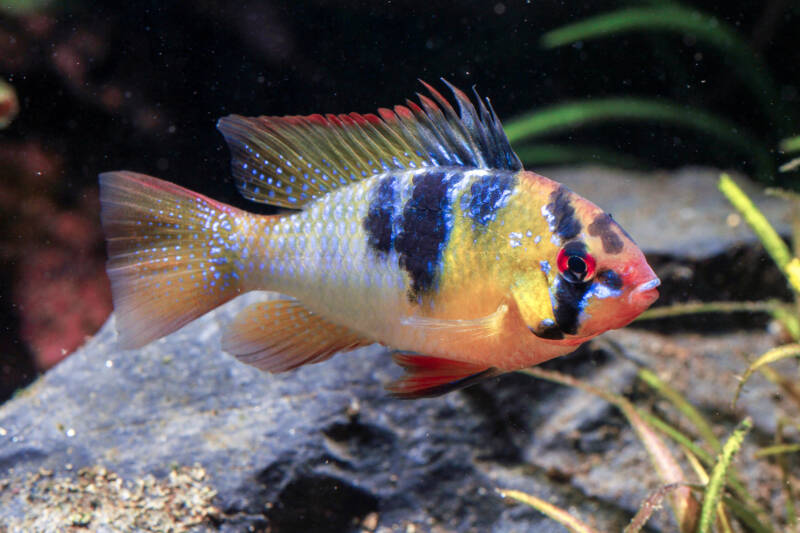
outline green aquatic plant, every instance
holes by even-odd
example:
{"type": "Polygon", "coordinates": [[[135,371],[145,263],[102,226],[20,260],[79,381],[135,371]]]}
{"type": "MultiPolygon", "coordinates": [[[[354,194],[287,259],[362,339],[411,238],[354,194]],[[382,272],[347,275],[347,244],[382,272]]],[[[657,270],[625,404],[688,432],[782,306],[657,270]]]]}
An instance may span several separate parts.
{"type": "MultiPolygon", "coordinates": [[[[795,111],[781,104],[780,92],[765,64],[735,28],[702,11],[673,2],[659,3],[646,6],[627,7],[601,14],[551,30],[542,36],[542,46],[550,49],[597,39],[615,37],[628,32],[641,32],[650,35],[667,32],[693,36],[698,42],[714,50],[742,84],[753,96],[777,136],[772,143],[763,143],[743,125],[700,108],[680,103],[630,97],[596,99],[573,102],[539,110],[508,121],[507,128],[510,141],[518,144],[521,153],[529,140],[595,123],[631,120],[656,122],[684,127],[711,136],[743,154],[753,165],[753,173],[759,180],[768,181],[773,178],[776,161],[768,145],[777,143],[781,136],[796,130],[795,111]]],[[[780,146],[783,152],[800,150],[800,136],[783,140],[780,146]]],[[[547,162],[572,162],[572,154],[560,160],[558,151],[547,162]]],[[[528,160],[523,156],[525,163],[542,164],[536,159],[528,160]]]]}
{"type": "MultiPolygon", "coordinates": [[[[639,407],[623,396],[609,392],[562,373],[536,367],[519,371],[530,376],[582,390],[614,405],[627,419],[645,449],[663,484],[661,488],[643,501],[625,532],[636,533],[643,528],[658,503],[667,496],[680,532],[708,531],[711,523],[710,508],[721,524],[729,523],[728,514],[757,533],[774,533],[778,531],[770,525],[768,512],[757,503],[742,480],[741,475],[731,462],[751,424],[749,420],[742,421],[724,445],[717,439],[705,417],[679,394],[651,371],[644,368],[639,370],[638,377],[680,412],[699,437],[700,444],[695,442],[695,437],[639,407]],[[699,471],[702,485],[692,485],[663,437],[667,438],[679,445],[688,461],[699,471]],[[702,506],[692,493],[693,489],[698,491],[702,499],[702,506]],[[706,475],[706,469],[710,469],[712,474],[706,475]]],[[[551,503],[518,491],[499,490],[502,495],[531,506],[560,523],[570,531],[595,531],[583,522],[551,503]]],[[[723,531],[728,531],[722,524],[723,531]]]]}

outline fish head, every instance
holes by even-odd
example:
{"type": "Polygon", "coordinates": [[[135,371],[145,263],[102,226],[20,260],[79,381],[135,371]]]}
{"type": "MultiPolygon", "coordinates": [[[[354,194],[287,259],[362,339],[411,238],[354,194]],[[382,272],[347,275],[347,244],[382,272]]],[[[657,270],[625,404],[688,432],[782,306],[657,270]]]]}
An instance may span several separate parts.
{"type": "Polygon", "coordinates": [[[549,242],[537,247],[538,257],[531,257],[528,263],[532,268],[539,268],[545,277],[551,314],[540,321],[541,313],[531,322],[526,319],[526,324],[532,333],[555,342],[578,344],[605,331],[625,326],[655,302],[659,294],[657,288],[660,282],[644,255],[627,232],[607,213],[591,202],[556,182],[535,175],[541,215],[550,235],[549,242]]]}

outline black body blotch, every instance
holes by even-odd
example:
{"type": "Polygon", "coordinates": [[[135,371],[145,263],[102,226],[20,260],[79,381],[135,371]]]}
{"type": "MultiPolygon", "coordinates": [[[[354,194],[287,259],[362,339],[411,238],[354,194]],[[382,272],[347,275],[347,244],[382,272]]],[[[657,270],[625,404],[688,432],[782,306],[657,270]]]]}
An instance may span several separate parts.
{"type": "Polygon", "coordinates": [[[448,220],[451,216],[452,210],[449,199],[449,189],[457,180],[453,178],[448,179],[446,172],[433,171],[413,177],[412,193],[403,210],[400,231],[395,240],[395,250],[399,253],[399,265],[407,271],[411,278],[411,286],[409,290],[409,300],[414,301],[434,287],[437,271],[443,250],[447,241],[449,230],[448,220]]]}
{"type": "Polygon", "coordinates": [[[549,213],[554,217],[555,233],[563,240],[571,239],[578,235],[583,227],[575,216],[575,211],[570,202],[570,198],[571,192],[566,187],[560,186],[550,194],[550,202],[547,206],[549,213]]]}
{"type": "Polygon", "coordinates": [[[604,251],[609,254],[617,254],[623,251],[624,246],[624,242],[614,229],[621,229],[608,214],[604,213],[596,216],[592,223],[587,228],[590,235],[598,237],[601,239],[604,251]]]}
{"type": "Polygon", "coordinates": [[[392,230],[393,226],[394,208],[397,197],[396,184],[397,180],[395,176],[390,175],[382,179],[372,194],[367,216],[363,223],[367,236],[369,246],[378,253],[385,254],[392,250],[393,239],[392,230]]]}
{"type": "Polygon", "coordinates": [[[562,279],[558,286],[556,293],[556,305],[554,311],[555,318],[559,328],[564,333],[573,335],[577,333],[579,324],[579,316],[582,310],[581,303],[585,295],[591,287],[591,283],[573,283],[562,279]]]}
{"type": "Polygon", "coordinates": [[[564,338],[564,333],[561,329],[557,324],[547,324],[541,323],[535,328],[529,328],[532,333],[537,336],[541,338],[552,340],[559,340],[564,338]]]}
{"type": "Polygon", "coordinates": [[[470,190],[469,204],[466,210],[467,215],[481,227],[486,227],[488,223],[494,219],[498,210],[504,207],[517,184],[516,175],[506,173],[486,176],[480,178],[471,185],[470,190]]]}

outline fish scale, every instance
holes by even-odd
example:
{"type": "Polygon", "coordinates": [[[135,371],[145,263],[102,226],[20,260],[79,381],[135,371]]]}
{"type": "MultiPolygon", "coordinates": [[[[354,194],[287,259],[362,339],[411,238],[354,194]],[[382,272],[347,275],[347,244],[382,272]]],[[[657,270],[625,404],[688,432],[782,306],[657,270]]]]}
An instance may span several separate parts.
{"type": "Polygon", "coordinates": [[[561,355],[604,331],[627,324],[655,300],[658,281],[631,237],[597,206],[547,178],[523,169],[488,101],[479,98],[477,109],[463,93],[450,85],[458,105],[458,113],[442,95],[426,84],[431,96],[373,114],[313,115],[306,117],[225,117],[217,124],[232,151],[232,173],[240,191],[247,199],[296,210],[287,214],[260,216],[237,209],[162,180],[125,171],[101,174],[102,221],[108,240],[110,278],[122,346],[139,347],[172,331],[242,293],[265,289],[287,295],[282,299],[250,305],[223,332],[223,348],[246,363],[274,373],[324,361],[336,353],[377,342],[401,352],[394,359],[408,374],[387,388],[403,398],[437,395],[561,355]]]}

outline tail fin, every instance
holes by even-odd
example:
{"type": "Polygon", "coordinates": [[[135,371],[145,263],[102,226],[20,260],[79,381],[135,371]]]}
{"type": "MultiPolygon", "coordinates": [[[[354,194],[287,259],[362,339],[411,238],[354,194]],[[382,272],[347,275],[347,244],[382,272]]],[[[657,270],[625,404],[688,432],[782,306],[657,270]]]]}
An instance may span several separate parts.
{"type": "Polygon", "coordinates": [[[148,176],[131,172],[108,172],[100,175],[101,218],[108,245],[107,271],[111,281],[117,329],[123,348],[135,348],[166,335],[238,295],[243,290],[240,276],[243,266],[239,259],[236,245],[242,236],[237,233],[237,224],[254,216],[173,184],[148,176]]]}

